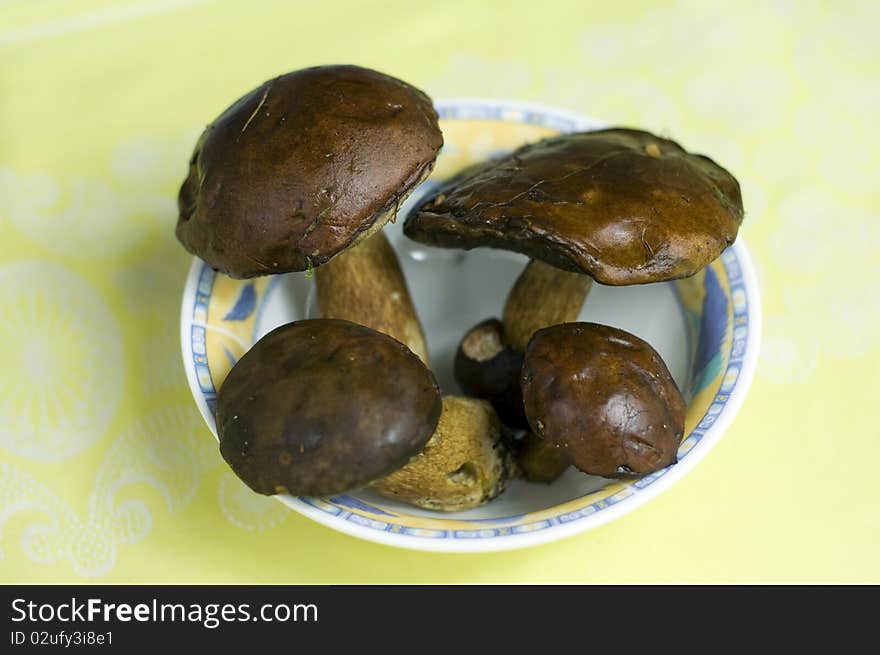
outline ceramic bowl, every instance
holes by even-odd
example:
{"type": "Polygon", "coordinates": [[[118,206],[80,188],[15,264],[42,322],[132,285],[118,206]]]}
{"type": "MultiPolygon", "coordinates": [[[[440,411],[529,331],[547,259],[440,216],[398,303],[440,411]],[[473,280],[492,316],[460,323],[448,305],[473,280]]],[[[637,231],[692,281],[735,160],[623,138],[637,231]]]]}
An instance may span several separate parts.
{"type": "MultiPolygon", "coordinates": [[[[693,277],[673,282],[626,287],[593,286],[579,319],[621,327],[647,340],[661,354],[688,402],[685,436],[679,450],[677,464],[635,481],[610,480],[586,475],[572,469],[549,486],[517,480],[497,499],[477,509],[451,514],[424,511],[363,491],[323,498],[276,496],[280,502],[326,526],[364,539],[404,548],[456,552],[504,550],[549,542],[601,525],[647,502],[683,476],[719,441],[743,403],[757,362],[760,336],[760,306],[758,286],[742,237],[703,272],[693,277]]],[[[195,402],[216,437],[214,410],[217,389],[236,360],[263,335],[282,323],[315,316],[313,284],[303,272],[246,280],[228,279],[197,258],[192,263],[183,293],[181,331],[184,364],[195,402]]],[[[399,221],[385,228],[398,253],[426,333],[435,374],[444,393],[459,393],[452,374],[452,361],[460,338],[467,329],[486,318],[500,315],[506,293],[526,262],[526,257],[485,248],[466,252],[426,247],[404,238],[399,221]]],[[[561,132],[601,128],[600,122],[551,108],[509,101],[455,100],[437,103],[445,144],[432,175],[401,209],[401,216],[445,178],[473,162],[502,154],[524,143],[561,132]]]]}

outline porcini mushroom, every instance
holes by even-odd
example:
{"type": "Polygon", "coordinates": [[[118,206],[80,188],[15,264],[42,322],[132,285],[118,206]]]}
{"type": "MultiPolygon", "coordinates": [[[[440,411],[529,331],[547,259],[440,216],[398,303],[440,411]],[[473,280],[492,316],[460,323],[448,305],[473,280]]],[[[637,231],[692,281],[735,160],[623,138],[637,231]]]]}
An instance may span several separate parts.
{"type": "Polygon", "coordinates": [[[532,258],[509,292],[502,314],[506,345],[522,352],[536,329],[576,320],[593,280],[606,285],[628,285],[663,281],[689,276],[704,268],[735,240],[744,213],[738,182],[730,173],[705,156],[688,153],[678,143],[638,130],[616,128],[591,132],[564,134],[524,146],[504,157],[470,167],[452,178],[407,217],[403,230],[408,237],[430,245],[468,249],[484,246],[516,251],[532,258]]]}
{"type": "Polygon", "coordinates": [[[235,363],[217,394],[216,420],[221,453],[234,472],[252,489],[261,494],[332,495],[366,485],[404,466],[428,441],[437,426],[441,410],[441,395],[433,374],[407,347],[387,335],[351,322],[332,319],[311,319],[286,324],[266,334],[235,363]]]}
{"type": "Polygon", "coordinates": [[[180,213],[176,233],[184,247],[230,277],[241,278],[315,269],[318,303],[322,316],[350,320],[392,335],[426,361],[424,337],[396,256],[380,228],[394,218],[402,201],[430,172],[442,143],[437,115],[429,98],[416,88],[379,72],[353,66],[324,66],[300,70],[269,80],[234,103],[206,128],[196,146],[178,200],[180,213]]]}
{"type": "Polygon", "coordinates": [[[471,508],[498,496],[512,477],[515,466],[505,444],[506,431],[488,402],[465,398],[441,397],[434,375],[407,347],[387,335],[357,324],[337,319],[311,319],[285,324],[262,337],[233,367],[218,392],[216,419],[221,453],[234,472],[253,490],[263,494],[328,495],[346,492],[372,483],[379,493],[425,508],[449,511],[471,508]]]}
{"type": "Polygon", "coordinates": [[[489,402],[471,398],[446,396],[442,400],[443,408],[437,428],[424,448],[403,467],[373,484],[372,488],[381,494],[426,509],[444,511],[457,511],[469,509],[485,503],[499,495],[514,476],[516,468],[512,455],[506,446],[505,429],[489,402]]]}
{"type": "MultiPolygon", "coordinates": [[[[520,252],[548,266],[535,263],[520,277],[524,287],[542,290],[513,303],[523,309],[517,320],[543,323],[524,314],[543,313],[548,302],[559,316],[570,315],[572,303],[557,298],[573,291],[565,273],[583,273],[605,285],[625,285],[663,281],[689,276],[701,270],[734,241],[744,214],[737,179],[706,157],[685,152],[677,143],[643,131],[619,128],[590,132],[564,134],[524,146],[501,159],[473,166],[452,178],[408,216],[403,229],[408,237],[430,245],[468,249],[485,246],[520,252]]],[[[524,347],[521,337],[509,334],[512,345],[524,347]]]]}
{"type": "Polygon", "coordinates": [[[526,350],[521,378],[525,411],[534,435],[559,451],[581,471],[603,477],[626,478],[645,475],[675,463],[677,450],[684,431],[686,404],[663,360],[648,343],[621,329],[590,323],[568,323],[545,328],[535,333],[526,350]]]}
{"type": "MultiPolygon", "coordinates": [[[[510,347],[505,339],[504,326],[500,320],[492,318],[484,321],[469,330],[461,340],[454,361],[454,376],[462,390],[469,396],[486,400],[491,404],[504,424],[515,430],[528,430],[529,426],[524,410],[520,380],[523,358],[523,353],[510,347]]],[[[563,474],[570,464],[563,452],[537,437],[532,432],[528,432],[519,439],[511,443],[518,471],[526,479],[533,482],[550,483],[563,474]]]]}
{"type": "Polygon", "coordinates": [[[519,381],[523,355],[506,344],[503,324],[497,319],[492,318],[482,322],[468,331],[462,339],[455,356],[453,369],[455,378],[464,393],[469,396],[489,401],[505,424],[512,428],[524,428],[528,426],[522,405],[522,398],[519,381]]]}

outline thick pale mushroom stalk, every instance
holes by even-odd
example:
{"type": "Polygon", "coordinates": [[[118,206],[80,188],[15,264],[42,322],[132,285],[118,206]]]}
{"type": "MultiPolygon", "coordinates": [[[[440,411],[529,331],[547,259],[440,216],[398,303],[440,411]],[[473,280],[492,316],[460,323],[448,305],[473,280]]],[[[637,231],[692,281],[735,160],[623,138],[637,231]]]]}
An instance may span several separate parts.
{"type": "MultiPolygon", "coordinates": [[[[561,270],[540,260],[532,259],[517,279],[507,297],[502,316],[507,345],[519,353],[523,353],[534,333],[543,328],[576,321],[594,280],[585,274],[561,270]]],[[[556,448],[546,445],[530,432],[526,437],[517,461],[525,477],[531,481],[549,483],[558,478],[569,466],[568,458],[556,448]]],[[[521,403],[521,396],[517,395],[517,401],[521,403]]]]}
{"type": "Polygon", "coordinates": [[[577,319],[592,284],[592,279],[587,275],[562,270],[533,258],[517,279],[508,295],[503,312],[503,320],[507,345],[519,352],[524,352],[531,337],[537,330],[562,323],[573,322],[577,319]]]}
{"type": "MultiPolygon", "coordinates": [[[[443,511],[456,511],[471,508],[489,501],[502,492],[517,468],[503,440],[506,430],[489,404],[475,399],[448,396],[443,398],[443,408],[437,428],[424,448],[399,470],[372,484],[373,488],[381,494],[422,508],[443,511]]],[[[388,335],[403,343],[427,365],[428,359],[424,335],[396,254],[384,234],[379,230],[315,270],[315,276],[319,313],[324,318],[339,318],[361,324],[388,335]]]]}
{"type": "Polygon", "coordinates": [[[371,485],[381,495],[408,503],[426,509],[442,511],[459,511],[476,507],[498,496],[515,476],[516,466],[506,443],[509,435],[489,403],[478,399],[447,395],[442,401],[442,411],[436,429],[421,452],[412,458],[407,465],[371,485]]]}
{"type": "Polygon", "coordinates": [[[533,432],[529,432],[523,439],[517,458],[517,463],[524,478],[532,482],[538,482],[549,483],[555,481],[570,467],[571,461],[562,449],[536,436],[533,432]]]}
{"type": "Polygon", "coordinates": [[[560,270],[539,260],[532,260],[517,279],[508,296],[503,313],[503,323],[495,319],[489,319],[470,329],[460,343],[456,356],[454,370],[456,379],[463,391],[469,395],[489,400],[505,423],[512,428],[527,428],[519,385],[519,373],[523,353],[533,333],[545,327],[576,320],[592,284],[592,279],[586,275],[560,270]]]}
{"type": "Polygon", "coordinates": [[[397,256],[384,233],[379,230],[314,270],[318,308],[321,317],[342,319],[361,324],[388,335],[405,344],[428,366],[428,356],[424,334],[414,306],[397,256]]]}

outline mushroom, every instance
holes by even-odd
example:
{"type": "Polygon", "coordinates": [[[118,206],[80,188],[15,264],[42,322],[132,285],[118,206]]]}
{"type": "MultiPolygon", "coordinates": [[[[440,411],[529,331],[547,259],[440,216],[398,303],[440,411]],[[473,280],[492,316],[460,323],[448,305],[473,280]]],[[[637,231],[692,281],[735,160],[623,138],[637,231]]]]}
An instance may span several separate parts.
{"type": "Polygon", "coordinates": [[[365,325],[395,338],[406,345],[428,366],[429,362],[425,337],[396,254],[385,235],[380,232],[334,258],[315,271],[315,282],[318,316],[325,318],[335,318],[348,320],[365,325]]]}
{"type": "MultiPolygon", "coordinates": [[[[502,322],[493,318],[482,322],[467,332],[461,341],[454,362],[454,375],[461,389],[469,396],[489,401],[505,425],[516,430],[528,430],[529,426],[524,410],[520,380],[524,353],[512,349],[507,343],[502,322]]],[[[519,471],[528,481],[549,483],[561,476],[570,464],[564,453],[538,438],[528,431],[524,436],[510,444],[519,471]]]]}
{"type": "Polygon", "coordinates": [[[689,276],[704,268],[734,241],[743,216],[740,188],[734,176],[705,156],[688,153],[675,142],[643,131],[617,128],[590,132],[565,134],[529,144],[497,160],[474,165],[455,176],[405,218],[404,233],[412,239],[431,245],[467,249],[484,246],[524,253],[532,258],[508,294],[502,315],[507,346],[522,352],[534,332],[544,327],[576,320],[593,280],[606,285],[628,285],[663,281],[689,276]]]}
{"type": "Polygon", "coordinates": [[[175,234],[187,250],[229,276],[239,278],[315,269],[318,305],[323,316],[351,320],[390,334],[427,361],[424,337],[394,251],[380,231],[385,222],[396,219],[397,209],[410,192],[431,172],[442,141],[437,115],[428,96],[414,87],[379,72],[353,66],[324,66],[300,70],[269,80],[234,103],[206,128],[198,141],[178,199],[180,213],[175,234]]]}
{"type": "Polygon", "coordinates": [[[221,454],[230,467],[249,487],[260,494],[332,495],[363,486],[404,466],[430,440],[441,414],[441,394],[432,372],[408,348],[389,336],[358,324],[336,319],[309,319],[286,324],[266,334],[235,363],[217,394],[216,419],[221,454]]]}
{"type": "Polygon", "coordinates": [[[560,477],[569,467],[571,463],[564,451],[550,443],[538,437],[533,432],[528,432],[522,440],[516,459],[518,468],[524,478],[531,482],[551,483],[560,477]]]}
{"type": "Polygon", "coordinates": [[[442,400],[443,408],[437,428],[424,448],[402,468],[372,484],[372,488],[381,494],[428,510],[457,511],[473,508],[498,496],[515,475],[516,465],[507,445],[505,429],[489,402],[471,398],[446,396],[442,400]]]}
{"type": "Polygon", "coordinates": [[[522,398],[519,380],[523,357],[522,352],[514,350],[506,344],[503,324],[497,319],[492,318],[482,322],[467,332],[460,342],[454,361],[454,376],[465,395],[488,400],[506,425],[514,429],[528,427],[522,404],[522,398]]]}
{"type": "Polygon", "coordinates": [[[309,319],[286,324],[265,335],[234,365],[218,392],[216,417],[221,454],[235,473],[254,491],[268,495],[279,493],[320,496],[343,493],[372,483],[379,493],[429,509],[449,511],[472,508],[499,495],[513,475],[515,465],[505,443],[507,433],[488,402],[451,396],[442,399],[434,375],[408,348],[385,334],[351,322],[334,319],[309,319]]]}
{"type": "Polygon", "coordinates": [[[661,357],[648,343],[621,329],[590,323],[568,323],[545,328],[535,333],[526,350],[521,378],[525,411],[534,435],[559,451],[581,471],[603,477],[627,478],[645,475],[675,463],[677,450],[684,432],[686,403],[661,357]]]}

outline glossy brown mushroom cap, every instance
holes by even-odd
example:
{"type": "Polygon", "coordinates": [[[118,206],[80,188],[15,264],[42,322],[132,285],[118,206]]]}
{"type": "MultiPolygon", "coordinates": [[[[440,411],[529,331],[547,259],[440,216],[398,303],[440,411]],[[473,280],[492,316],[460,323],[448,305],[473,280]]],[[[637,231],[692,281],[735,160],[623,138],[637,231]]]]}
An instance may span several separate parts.
{"type": "Polygon", "coordinates": [[[643,131],[625,129],[606,130],[562,135],[529,144],[498,160],[471,167],[453,178],[408,217],[404,228],[406,235],[425,244],[466,249],[485,246],[519,252],[566,270],[585,272],[602,284],[621,285],[652,282],[689,276],[701,270],[734,241],[744,214],[739,185],[732,175],[705,156],[690,154],[675,142],[643,131]]]}
{"type": "Polygon", "coordinates": [[[372,70],[351,66],[327,66],[300,70],[270,80],[238,100],[206,128],[195,148],[188,176],[179,192],[177,236],[186,249],[229,276],[240,278],[307,269],[322,264],[371,228],[380,218],[388,220],[400,199],[431,170],[442,142],[437,115],[428,96],[404,82],[372,70]]]}
{"type": "Polygon", "coordinates": [[[334,319],[313,319],[286,324],[264,336],[234,365],[218,393],[216,418],[222,456],[240,478],[255,491],[268,495],[278,493],[317,496],[336,494],[365,485],[400,468],[425,445],[437,426],[441,410],[440,390],[432,373],[409,349],[392,338],[358,324],[334,319]]]}
{"type": "Polygon", "coordinates": [[[563,450],[574,465],[586,473],[606,477],[628,477],[644,475],[674,463],[684,429],[686,404],[662,359],[648,343],[623,330],[591,323],[567,323],[543,329],[535,333],[526,351],[521,380],[526,414],[534,434],[563,450]]]}

